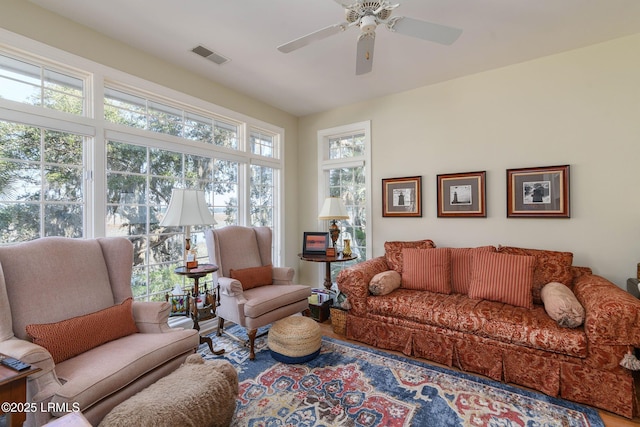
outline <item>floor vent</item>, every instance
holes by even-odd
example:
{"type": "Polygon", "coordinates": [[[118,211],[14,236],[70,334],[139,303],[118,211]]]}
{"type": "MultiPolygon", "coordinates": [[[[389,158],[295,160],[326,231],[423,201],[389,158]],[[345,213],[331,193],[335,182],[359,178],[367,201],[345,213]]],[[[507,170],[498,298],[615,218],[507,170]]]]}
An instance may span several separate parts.
{"type": "Polygon", "coordinates": [[[230,59],[223,56],[204,47],[200,45],[192,49],[192,53],[193,52],[219,65],[223,64],[230,61],[230,59]]]}

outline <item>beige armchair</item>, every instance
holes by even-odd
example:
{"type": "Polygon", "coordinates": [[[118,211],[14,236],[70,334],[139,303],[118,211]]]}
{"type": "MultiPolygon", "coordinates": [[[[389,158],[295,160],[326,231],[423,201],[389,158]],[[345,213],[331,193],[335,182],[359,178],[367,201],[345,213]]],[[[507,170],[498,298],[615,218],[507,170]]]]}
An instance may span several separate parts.
{"type": "Polygon", "coordinates": [[[67,409],[79,409],[94,426],[115,406],[179,367],[189,354],[193,354],[199,344],[198,331],[170,329],[167,322],[171,306],[166,302],[132,302],[131,280],[133,259],[133,246],[126,238],[75,239],[56,237],[47,237],[9,246],[0,246],[0,352],[39,367],[40,371],[27,378],[27,401],[37,405],[39,411],[27,413],[26,426],[39,426],[54,418],[64,416],[67,409]],[[37,340],[27,333],[38,335],[33,329],[46,331],[37,340]]]}
{"type": "Polygon", "coordinates": [[[293,284],[294,270],[289,267],[272,267],[272,230],[267,227],[228,226],[218,229],[205,230],[205,235],[210,261],[218,266],[219,270],[213,275],[220,287],[220,304],[217,308],[217,315],[219,319],[218,336],[224,331],[224,320],[231,321],[246,328],[249,339],[250,359],[255,359],[254,344],[258,328],[296,313],[310,314],[308,304],[308,298],[311,294],[311,288],[305,285],[293,284]]]}

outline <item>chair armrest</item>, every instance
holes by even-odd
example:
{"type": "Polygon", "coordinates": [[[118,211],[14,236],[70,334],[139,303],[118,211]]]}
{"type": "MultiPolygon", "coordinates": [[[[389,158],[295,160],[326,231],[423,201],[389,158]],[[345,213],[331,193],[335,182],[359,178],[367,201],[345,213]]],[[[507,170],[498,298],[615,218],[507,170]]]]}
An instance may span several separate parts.
{"type": "Polygon", "coordinates": [[[369,281],[377,274],[389,270],[385,257],[382,256],[361,262],[341,271],[337,277],[337,283],[338,289],[346,295],[348,300],[351,305],[351,313],[355,315],[365,316],[368,311],[366,305],[367,298],[369,295],[369,281]]]}
{"type": "Polygon", "coordinates": [[[295,272],[293,268],[289,267],[273,267],[273,284],[292,284],[295,272]]]}
{"type": "Polygon", "coordinates": [[[238,280],[227,277],[218,277],[218,284],[220,287],[220,294],[225,296],[232,297],[241,298],[243,292],[242,288],[242,284],[238,280]]]}
{"type": "Polygon", "coordinates": [[[28,341],[13,337],[13,338],[0,342],[0,352],[6,355],[20,360],[24,362],[36,366],[42,370],[30,375],[29,379],[32,389],[32,398],[34,402],[39,402],[47,400],[52,397],[62,385],[58,380],[55,371],[55,365],[51,354],[44,348],[38,345],[28,341]]]}
{"type": "Polygon", "coordinates": [[[575,279],[573,292],[585,309],[585,320],[584,329],[590,344],[609,345],[622,345],[640,347],[640,301],[608,280],[600,276],[586,274],[575,279]]]}
{"type": "Polygon", "coordinates": [[[140,333],[161,333],[173,331],[168,324],[168,320],[171,308],[171,305],[167,302],[149,301],[151,302],[134,301],[132,307],[134,320],[140,333]]]}

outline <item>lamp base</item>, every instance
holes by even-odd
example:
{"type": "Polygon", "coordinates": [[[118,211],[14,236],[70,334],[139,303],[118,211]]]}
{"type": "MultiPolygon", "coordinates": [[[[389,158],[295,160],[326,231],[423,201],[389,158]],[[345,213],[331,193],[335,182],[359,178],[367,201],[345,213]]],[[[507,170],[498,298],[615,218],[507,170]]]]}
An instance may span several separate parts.
{"type": "Polygon", "coordinates": [[[340,232],[340,230],[336,223],[336,220],[332,220],[332,223],[329,228],[329,232],[331,237],[333,249],[334,248],[336,247],[336,242],[338,239],[340,232]]]}

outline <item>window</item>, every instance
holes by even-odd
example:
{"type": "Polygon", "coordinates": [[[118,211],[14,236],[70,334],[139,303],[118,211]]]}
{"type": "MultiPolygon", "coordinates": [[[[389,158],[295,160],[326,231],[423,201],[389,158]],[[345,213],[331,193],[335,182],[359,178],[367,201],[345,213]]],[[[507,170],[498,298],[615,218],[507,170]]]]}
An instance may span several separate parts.
{"type": "Polygon", "coordinates": [[[274,138],[272,135],[266,135],[258,131],[252,131],[250,135],[251,152],[258,155],[271,158],[276,157],[274,150],[275,149],[274,138]]]}
{"type": "Polygon", "coordinates": [[[238,149],[239,125],[219,119],[194,112],[152,99],[150,96],[140,95],[131,90],[122,90],[106,87],[104,102],[105,119],[113,123],[117,123],[132,127],[175,136],[233,149],[238,149]]]}
{"type": "MultiPolygon", "coordinates": [[[[216,161],[211,158],[108,140],[107,149],[107,236],[127,236],[134,244],[134,267],[133,288],[135,297],[143,297],[155,300],[162,300],[167,289],[171,289],[175,280],[172,271],[182,262],[183,246],[182,228],[176,227],[161,227],[159,223],[168,206],[173,187],[180,186],[203,189],[210,206],[217,197],[229,195],[228,189],[237,189],[238,163],[217,161],[217,169],[214,174],[216,161]]],[[[228,203],[221,209],[214,209],[214,215],[218,223],[231,224],[237,219],[237,207],[228,203]]],[[[197,249],[202,262],[208,262],[203,228],[193,227],[191,245],[197,249]]]]}
{"type": "Polygon", "coordinates": [[[1,90],[0,97],[10,100],[78,115],[84,114],[85,108],[84,79],[71,75],[71,72],[63,72],[50,67],[14,58],[7,55],[0,54],[0,84],[1,90]]]}
{"type": "MultiPolygon", "coordinates": [[[[277,265],[279,258],[282,161],[280,157],[283,130],[263,122],[15,35],[0,34],[1,45],[15,44],[15,49],[0,49],[0,245],[49,236],[88,237],[125,236],[134,246],[133,294],[139,300],[161,300],[179,279],[172,273],[175,266],[182,262],[184,235],[181,227],[160,227],[159,222],[167,208],[172,189],[177,186],[202,189],[218,225],[266,225],[272,227],[274,237],[273,260],[277,265]],[[42,59],[35,60],[27,53],[32,47],[42,59]]],[[[196,246],[201,261],[208,261],[202,228],[192,227],[192,245],[196,246]]]]}
{"type": "Polygon", "coordinates": [[[84,137],[76,134],[52,130],[5,121],[0,121],[0,243],[14,243],[49,236],[82,237],[84,229],[85,198],[83,169],[84,147],[84,137]]]}
{"type": "Polygon", "coordinates": [[[267,226],[272,227],[275,223],[274,218],[277,171],[267,166],[251,165],[251,179],[250,190],[251,194],[250,207],[251,226],[267,226]]]}
{"type": "MultiPolygon", "coordinates": [[[[370,122],[364,122],[346,126],[318,131],[319,161],[319,169],[322,175],[319,181],[321,185],[318,194],[320,195],[319,208],[326,197],[340,197],[344,201],[350,219],[339,221],[341,232],[337,243],[339,251],[344,245],[344,239],[350,239],[352,252],[359,257],[356,261],[345,263],[331,263],[332,277],[336,275],[338,271],[356,262],[360,262],[371,257],[371,247],[369,223],[371,209],[370,202],[370,173],[369,169],[370,159],[370,122]]],[[[328,229],[326,222],[322,226],[328,229]]]]}

